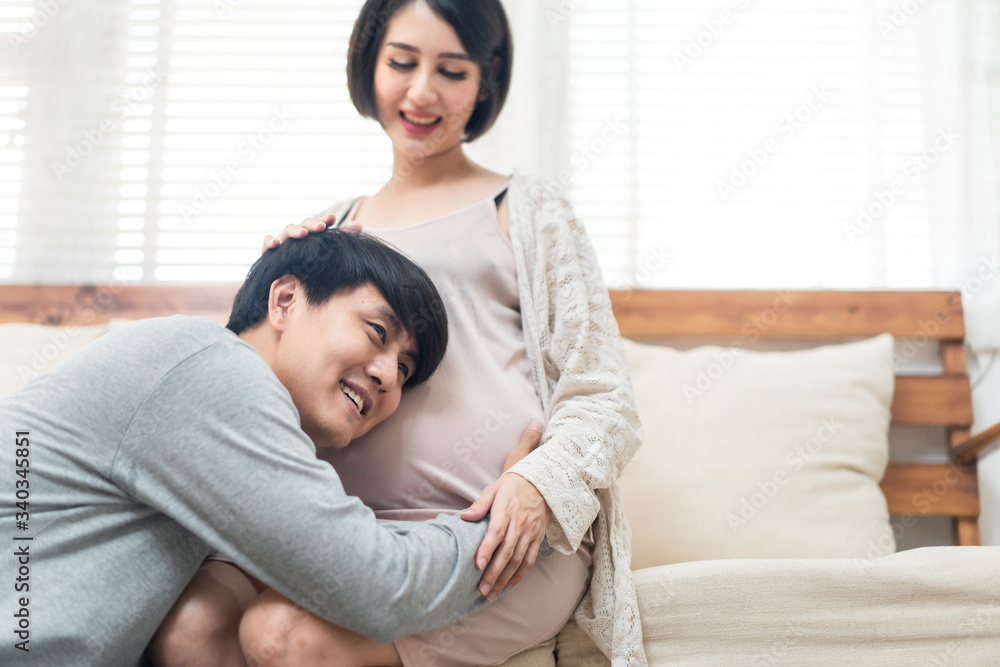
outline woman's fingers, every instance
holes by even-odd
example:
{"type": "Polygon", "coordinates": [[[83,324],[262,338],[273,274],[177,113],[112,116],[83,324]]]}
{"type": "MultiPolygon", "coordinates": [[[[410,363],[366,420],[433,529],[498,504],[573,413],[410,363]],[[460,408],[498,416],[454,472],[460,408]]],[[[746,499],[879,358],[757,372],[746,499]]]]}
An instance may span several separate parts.
{"type": "Polygon", "coordinates": [[[507,472],[498,480],[496,494],[490,513],[490,528],[477,553],[477,564],[482,566],[483,559],[488,559],[488,565],[480,581],[480,591],[488,597],[502,588],[497,587],[498,580],[503,576],[509,564],[514,563],[503,581],[504,585],[523,563],[528,552],[528,545],[541,543],[552,514],[544,499],[535,486],[519,475],[507,472]]]}
{"type": "MultiPolygon", "coordinates": [[[[493,503],[499,484],[499,479],[486,488],[475,502],[470,507],[470,508],[461,514],[461,519],[474,522],[482,519],[488,514],[493,503]]],[[[485,566],[479,568],[484,569],[485,566]]]]}
{"type": "MultiPolygon", "coordinates": [[[[534,563],[551,514],[545,501],[533,484],[516,474],[503,474],[500,478],[487,487],[471,507],[460,515],[464,520],[477,521],[490,514],[489,529],[477,552],[476,566],[485,570],[479,585],[480,592],[491,600],[504,588],[520,580],[534,563]]],[[[530,423],[522,435],[516,448],[508,454],[504,466],[504,472],[539,446],[542,436],[542,424],[537,420],[530,423]]]]}
{"type": "Polygon", "coordinates": [[[498,546],[502,545],[507,532],[510,521],[510,515],[506,512],[499,512],[494,509],[491,514],[488,532],[477,551],[476,562],[478,568],[486,570],[480,581],[480,590],[485,596],[489,593],[494,583],[511,555],[513,548],[509,549],[511,553],[505,554],[503,550],[497,551],[498,546]]]}
{"type": "Polygon", "coordinates": [[[505,472],[539,446],[542,436],[542,423],[536,420],[531,422],[523,433],[517,447],[508,454],[503,465],[503,472],[505,472]]]}
{"type": "Polygon", "coordinates": [[[537,541],[532,543],[529,547],[525,556],[519,567],[507,583],[504,590],[509,590],[521,582],[536,562],[539,550],[541,546],[541,541],[537,541]]]}
{"type": "Polygon", "coordinates": [[[278,246],[279,245],[290,238],[302,238],[311,233],[324,231],[336,218],[335,214],[330,214],[322,218],[307,218],[298,224],[290,224],[276,237],[269,235],[265,237],[262,252],[278,246]]]}
{"type": "MultiPolygon", "coordinates": [[[[480,581],[480,593],[492,601],[501,589],[498,585],[501,576],[515,558],[517,546],[517,535],[513,532],[505,532],[503,540],[499,542],[484,574],[480,581]]],[[[520,566],[520,559],[515,564],[520,566]]]]}
{"type": "Polygon", "coordinates": [[[531,541],[526,535],[522,535],[514,548],[513,555],[503,570],[497,578],[492,587],[491,595],[495,596],[501,591],[506,589],[511,581],[516,572],[520,570],[530,553],[531,541]]]}

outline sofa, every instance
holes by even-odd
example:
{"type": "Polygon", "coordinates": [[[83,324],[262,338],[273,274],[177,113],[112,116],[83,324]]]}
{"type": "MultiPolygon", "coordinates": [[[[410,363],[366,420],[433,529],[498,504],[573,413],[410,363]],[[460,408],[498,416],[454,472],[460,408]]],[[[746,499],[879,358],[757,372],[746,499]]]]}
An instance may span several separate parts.
{"type": "MultiPolygon", "coordinates": [[[[1000,547],[979,547],[976,458],[1000,437],[1000,424],[973,436],[971,393],[965,372],[961,296],[955,292],[739,291],[612,291],[645,434],[644,444],[618,485],[633,532],[633,565],[647,659],[651,665],[1000,665],[1000,547]],[[931,430],[940,440],[940,457],[916,461],[897,437],[890,456],[890,430],[931,430]],[[949,517],[954,535],[944,543],[897,551],[927,516],[949,517]],[[908,362],[927,355],[937,360],[937,369],[914,373],[908,362]]],[[[3,286],[0,302],[0,394],[24,383],[127,319],[183,313],[225,320],[234,291],[233,286],[118,286],[3,286]]],[[[507,661],[511,667],[611,664],[572,620],[555,638],[507,661]]]]}

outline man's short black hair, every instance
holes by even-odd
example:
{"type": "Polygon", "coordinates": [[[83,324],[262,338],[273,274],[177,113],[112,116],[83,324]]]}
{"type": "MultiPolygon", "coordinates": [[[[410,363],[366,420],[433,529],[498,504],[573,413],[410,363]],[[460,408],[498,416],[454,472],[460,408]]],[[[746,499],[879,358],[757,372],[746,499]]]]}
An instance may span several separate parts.
{"type": "MultiPolygon", "coordinates": [[[[481,70],[480,90],[484,98],[478,100],[465,129],[465,142],[471,142],[490,129],[499,115],[509,90],[513,55],[512,41],[507,17],[500,0],[422,0],[440,17],[454,29],[466,51],[481,70]],[[494,59],[498,59],[498,67],[494,67],[494,59]]],[[[350,40],[347,63],[348,86],[352,102],[363,116],[379,120],[374,90],[374,77],[378,54],[384,40],[389,22],[396,12],[417,0],[367,0],[361,10],[350,40]]]]}
{"type": "Polygon", "coordinates": [[[267,317],[271,284],[285,275],[294,275],[303,286],[307,302],[313,306],[322,305],[338,291],[370,284],[377,288],[406,328],[409,336],[417,345],[417,365],[405,384],[407,388],[421,384],[433,374],[445,353],[448,338],[447,315],[439,293],[426,273],[408,258],[387,244],[372,236],[330,228],[324,232],[312,233],[301,239],[290,239],[267,251],[254,263],[236,296],[227,327],[238,335],[262,322],[267,317]]]}

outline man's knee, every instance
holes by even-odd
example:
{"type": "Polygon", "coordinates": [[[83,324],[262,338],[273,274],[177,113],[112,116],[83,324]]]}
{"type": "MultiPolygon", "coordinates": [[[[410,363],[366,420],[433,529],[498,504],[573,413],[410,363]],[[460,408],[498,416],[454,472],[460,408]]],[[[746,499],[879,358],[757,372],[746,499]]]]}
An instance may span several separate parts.
{"type": "Polygon", "coordinates": [[[301,638],[296,639],[296,626],[301,624],[307,612],[282,598],[278,598],[272,594],[264,594],[252,603],[244,613],[239,626],[240,643],[250,667],[275,667],[294,664],[295,648],[303,649],[301,638]]]}
{"type": "Polygon", "coordinates": [[[177,666],[192,667],[215,664],[217,656],[229,654],[229,648],[237,641],[238,617],[231,614],[220,613],[220,609],[197,600],[190,600],[176,606],[171,611],[161,625],[150,644],[150,654],[156,667],[172,667],[177,666]]]}
{"type": "Polygon", "coordinates": [[[349,646],[338,640],[336,635],[324,631],[324,624],[302,608],[270,591],[255,600],[245,612],[241,621],[239,630],[240,642],[249,667],[291,667],[307,664],[322,664],[340,667],[351,667],[358,664],[349,646]]]}

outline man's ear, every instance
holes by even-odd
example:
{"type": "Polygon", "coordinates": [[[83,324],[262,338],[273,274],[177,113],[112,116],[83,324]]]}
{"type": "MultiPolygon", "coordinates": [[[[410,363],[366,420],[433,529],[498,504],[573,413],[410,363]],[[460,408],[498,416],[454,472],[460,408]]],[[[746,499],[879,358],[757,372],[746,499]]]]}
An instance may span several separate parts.
{"type": "Polygon", "coordinates": [[[295,308],[305,298],[302,284],[294,275],[288,274],[274,281],[270,287],[267,318],[272,329],[278,333],[284,333],[289,312],[295,308]]]}

